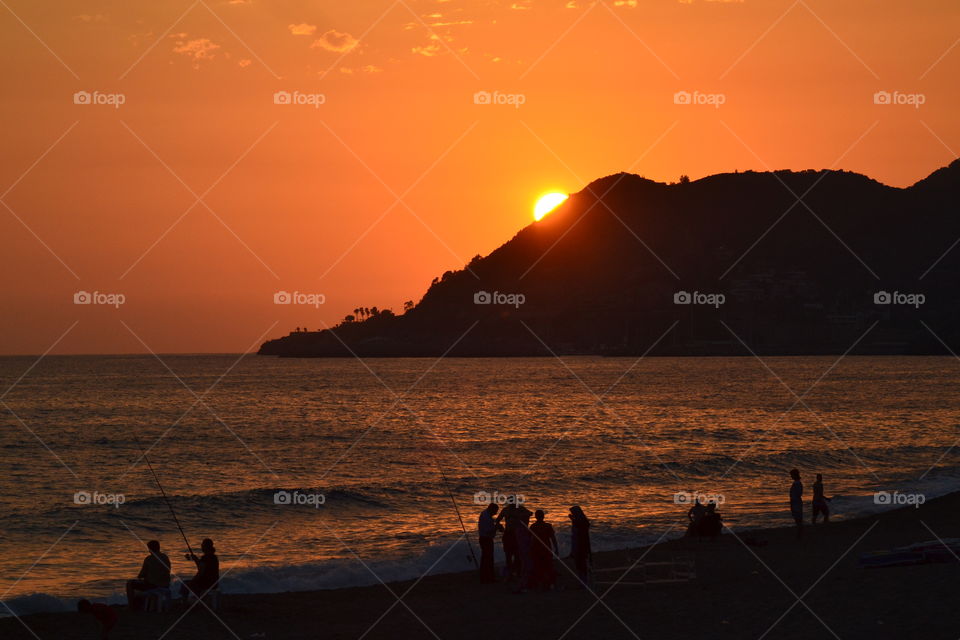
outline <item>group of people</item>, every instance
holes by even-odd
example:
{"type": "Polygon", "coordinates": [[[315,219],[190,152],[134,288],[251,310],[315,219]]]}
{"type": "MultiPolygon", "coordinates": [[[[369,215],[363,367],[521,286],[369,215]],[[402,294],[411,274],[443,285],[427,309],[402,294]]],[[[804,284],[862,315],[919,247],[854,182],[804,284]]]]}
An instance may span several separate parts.
{"type": "Polygon", "coordinates": [[[717,503],[712,500],[705,506],[701,500],[697,499],[688,511],[687,515],[689,523],[686,536],[708,537],[714,539],[721,534],[723,526],[723,519],[721,515],[717,510],[717,503]]]}
{"type": "MultiPolygon", "coordinates": [[[[716,538],[721,532],[723,527],[723,518],[717,510],[717,502],[711,501],[705,505],[697,499],[688,511],[687,516],[689,521],[687,536],[692,536],[716,538]]],[[[789,491],[791,515],[796,525],[797,536],[801,537],[804,524],[804,508],[803,499],[804,489],[799,469],[794,468],[789,473],[793,481],[789,491]]],[[[824,523],[828,523],[830,515],[829,502],[833,499],[825,495],[822,474],[818,473],[813,486],[812,511],[811,523],[815,524],[821,515],[824,523]]]]}
{"type": "MultiPolygon", "coordinates": [[[[553,560],[559,556],[559,547],[554,527],[545,520],[544,510],[529,511],[516,496],[510,496],[502,510],[493,502],[479,515],[478,524],[479,543],[481,551],[480,572],[481,583],[497,582],[494,561],[495,538],[499,532],[506,562],[503,575],[508,579],[519,579],[517,592],[525,592],[530,589],[549,590],[555,586],[557,575],[553,560]]],[[[579,505],[570,507],[568,516],[571,522],[571,554],[578,578],[583,585],[589,584],[589,565],[592,560],[590,541],[590,522],[579,505]]],[[[715,538],[723,531],[723,519],[714,500],[706,503],[697,499],[687,512],[688,522],[687,536],[715,538]]],[[[799,470],[793,468],[789,473],[793,481],[789,492],[791,514],[797,527],[797,536],[801,536],[804,523],[803,506],[803,486],[799,470]]],[[[824,523],[829,522],[829,498],[825,495],[822,474],[817,473],[813,489],[812,512],[811,522],[815,524],[821,515],[824,523]]]]}
{"type": "MultiPolygon", "coordinates": [[[[723,531],[723,517],[717,509],[717,503],[712,500],[705,506],[701,500],[696,500],[687,513],[689,524],[687,528],[687,536],[693,536],[715,538],[723,531]]],[[[790,476],[794,481],[790,486],[790,513],[797,528],[797,538],[803,534],[803,484],[800,480],[800,469],[790,469],[790,476]]],[[[830,521],[830,508],[828,504],[833,498],[828,498],[823,490],[823,473],[817,473],[817,481],[813,483],[813,499],[811,503],[813,508],[810,520],[811,524],[817,524],[817,518],[822,516],[825,523],[830,521]]]]}
{"type": "MultiPolygon", "coordinates": [[[[152,592],[165,591],[168,596],[171,580],[171,563],[169,557],[161,551],[160,543],[156,540],[151,540],[146,544],[149,554],[144,559],[139,573],[135,579],[126,582],[126,595],[129,608],[134,611],[142,610],[145,597],[152,592]]],[[[189,594],[199,599],[218,586],[220,573],[219,568],[219,561],[213,541],[209,538],[204,538],[201,544],[202,555],[186,554],[185,559],[193,561],[196,567],[196,573],[194,577],[181,583],[180,596],[186,598],[189,594]]],[[[78,604],[78,612],[93,615],[101,624],[102,638],[107,639],[118,618],[113,608],[103,604],[80,600],[78,604]]]]}
{"type": "MultiPolygon", "coordinates": [[[[688,536],[710,537],[714,538],[721,533],[723,526],[723,518],[717,510],[717,504],[712,501],[705,505],[698,499],[688,511],[689,526],[687,532],[688,536]]],[[[791,515],[795,523],[798,538],[802,536],[804,521],[804,508],[803,499],[804,489],[799,469],[794,468],[789,473],[793,481],[789,491],[791,515]]],[[[829,522],[830,512],[828,503],[833,499],[825,495],[822,474],[818,473],[813,486],[812,511],[811,523],[815,524],[821,515],[824,523],[829,522]]]]}
{"type": "MultiPolygon", "coordinates": [[[[803,486],[799,470],[795,468],[790,471],[790,476],[793,480],[790,490],[790,502],[791,514],[796,525],[798,539],[802,534],[804,524],[803,505],[803,486]]],[[[811,523],[816,525],[818,516],[822,515],[824,524],[828,522],[830,514],[828,503],[832,499],[825,496],[822,476],[819,472],[813,485],[812,514],[811,523]]]]}
{"type": "MultiPolygon", "coordinates": [[[[502,510],[493,502],[478,517],[478,535],[481,552],[480,577],[482,583],[497,583],[494,561],[495,537],[501,532],[501,542],[506,562],[503,576],[509,580],[518,579],[517,592],[523,593],[529,590],[549,590],[554,588],[557,580],[554,559],[559,557],[559,545],[554,527],[545,520],[544,510],[529,511],[516,496],[511,496],[502,510]]],[[[590,522],[579,505],[574,505],[569,510],[568,518],[571,522],[571,555],[581,585],[589,584],[589,565],[592,560],[590,540],[590,522]]]]}
{"type": "MultiPolygon", "coordinates": [[[[517,592],[554,589],[558,577],[553,560],[559,557],[560,550],[554,526],[546,521],[544,510],[529,511],[516,496],[511,496],[502,510],[496,503],[490,503],[478,517],[478,534],[481,553],[480,578],[483,583],[497,583],[494,561],[495,539],[499,532],[506,563],[503,576],[509,580],[518,579],[517,592]]],[[[169,590],[171,579],[171,561],[162,551],[158,540],[151,540],[146,544],[150,554],[145,557],[139,575],[126,583],[126,595],[130,610],[140,610],[146,594],[158,590],[169,590]]],[[[201,544],[202,555],[185,554],[185,558],[194,562],[197,570],[194,578],[181,582],[180,596],[184,598],[191,594],[200,599],[219,584],[219,560],[212,540],[206,537],[201,544]]],[[[576,573],[582,586],[589,585],[589,569],[592,558],[590,538],[590,522],[579,505],[570,506],[568,517],[571,523],[571,553],[576,573]]],[[[716,538],[722,531],[723,519],[714,501],[705,504],[697,499],[688,512],[688,536],[716,538]]],[[[79,600],[78,611],[92,615],[101,623],[102,637],[106,640],[118,617],[114,610],[106,605],[79,600]]],[[[789,471],[793,482],[790,488],[790,509],[800,538],[803,528],[803,486],[799,469],[789,471]]],[[[812,524],[822,515],[824,523],[829,522],[829,498],[825,496],[822,475],[818,473],[813,487],[812,524]]]]}

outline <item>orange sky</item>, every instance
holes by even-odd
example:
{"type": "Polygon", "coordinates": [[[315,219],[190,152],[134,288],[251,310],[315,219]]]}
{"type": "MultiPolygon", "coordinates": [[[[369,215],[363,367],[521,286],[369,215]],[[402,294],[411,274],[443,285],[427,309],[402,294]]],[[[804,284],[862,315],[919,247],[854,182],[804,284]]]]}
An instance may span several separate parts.
{"type": "Polygon", "coordinates": [[[956,1],[804,0],[685,1],[416,0],[195,0],[172,1],[5,0],[0,5],[3,80],[0,203],[0,354],[58,353],[240,352],[296,327],[332,324],[358,306],[401,307],[404,300],[419,299],[432,278],[498,246],[531,220],[532,202],[545,191],[575,192],[593,179],[625,169],[663,182],[738,169],[843,168],[906,187],[954,158],[960,143],[958,72],[960,68],[960,6],[956,1]],[[275,305],[277,290],[324,294],[323,306],[275,305]],[[75,291],[124,294],[122,306],[73,304],[75,291]],[[274,104],[276,91],[323,96],[323,104],[274,104]],[[474,104],[478,91],[506,93],[515,104],[474,104]],[[74,104],[78,91],[98,92],[97,99],[124,104],[74,104]],[[894,94],[916,104],[874,104],[878,90],[894,94]],[[678,90],[719,104],[675,104],[678,90]]]}

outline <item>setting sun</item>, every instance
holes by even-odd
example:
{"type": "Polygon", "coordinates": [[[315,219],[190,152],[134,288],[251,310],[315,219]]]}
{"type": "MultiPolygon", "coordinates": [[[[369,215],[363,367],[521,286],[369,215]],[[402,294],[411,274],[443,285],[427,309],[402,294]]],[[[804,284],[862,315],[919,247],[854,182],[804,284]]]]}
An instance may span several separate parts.
{"type": "Polygon", "coordinates": [[[534,209],[534,219],[538,221],[558,206],[569,197],[565,194],[553,192],[542,196],[536,203],[534,209]]]}

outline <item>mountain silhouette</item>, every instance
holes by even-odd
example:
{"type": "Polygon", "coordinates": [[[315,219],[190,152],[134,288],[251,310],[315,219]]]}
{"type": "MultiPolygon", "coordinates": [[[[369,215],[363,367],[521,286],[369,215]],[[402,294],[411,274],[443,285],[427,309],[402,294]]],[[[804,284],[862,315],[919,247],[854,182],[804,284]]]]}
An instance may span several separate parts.
{"type": "Polygon", "coordinates": [[[822,170],[726,173],[667,185],[624,172],[595,180],[540,221],[531,224],[486,257],[476,256],[464,269],[447,272],[433,281],[421,300],[403,313],[363,309],[331,329],[317,332],[298,331],[263,344],[259,354],[287,356],[538,356],[555,354],[660,355],[922,354],[960,350],[960,247],[953,247],[960,239],[960,163],[959,159],[907,188],[890,187],[858,173],[822,170]]]}

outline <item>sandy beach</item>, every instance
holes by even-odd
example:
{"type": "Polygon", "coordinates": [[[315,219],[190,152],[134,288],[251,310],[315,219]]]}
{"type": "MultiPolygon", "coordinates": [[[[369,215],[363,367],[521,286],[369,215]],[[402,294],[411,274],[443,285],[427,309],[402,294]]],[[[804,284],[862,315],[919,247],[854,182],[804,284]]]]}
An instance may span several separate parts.
{"type": "MultiPolygon", "coordinates": [[[[178,606],[166,613],[133,613],[119,607],[120,620],[111,637],[118,639],[168,638],[172,639],[257,638],[276,639],[325,638],[486,638],[492,636],[570,638],[905,638],[957,638],[960,620],[955,604],[960,561],[871,569],[857,568],[857,555],[938,538],[960,537],[960,492],[924,504],[857,519],[807,527],[800,541],[792,528],[741,531],[731,528],[717,541],[680,539],[645,548],[595,554],[595,579],[615,583],[624,573],[602,569],[682,558],[694,559],[696,577],[682,582],[638,584],[639,569],[629,572],[617,586],[597,585],[595,592],[575,588],[577,581],[569,570],[561,567],[560,591],[516,594],[508,584],[480,585],[474,573],[453,573],[370,587],[265,595],[227,594],[216,617],[200,606],[188,612],[178,606]],[[747,545],[746,540],[759,541],[761,546],[747,545]]],[[[0,632],[5,639],[97,638],[95,620],[69,612],[0,619],[0,632]]]]}

